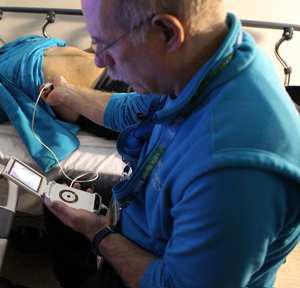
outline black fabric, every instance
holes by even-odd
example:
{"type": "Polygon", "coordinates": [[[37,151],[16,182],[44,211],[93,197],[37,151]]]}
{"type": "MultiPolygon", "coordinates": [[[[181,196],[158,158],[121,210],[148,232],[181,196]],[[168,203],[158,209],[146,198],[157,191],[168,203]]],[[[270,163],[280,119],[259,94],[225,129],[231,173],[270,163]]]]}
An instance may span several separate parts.
{"type": "Polygon", "coordinates": [[[300,113],[300,86],[286,86],[286,90],[295,104],[296,107],[299,113],[300,113]]]}
{"type": "Polygon", "coordinates": [[[9,280],[2,277],[0,277],[0,288],[13,288],[15,287],[9,280]]]}
{"type": "Polygon", "coordinates": [[[105,70],[95,86],[94,89],[99,90],[101,90],[109,92],[132,92],[132,88],[127,84],[121,81],[114,80],[108,75],[106,70],[105,70]]]}
{"type": "Polygon", "coordinates": [[[2,277],[0,277],[0,288],[30,288],[28,287],[27,287],[19,285],[15,285],[7,279],[6,279],[2,277]]]}
{"type": "Polygon", "coordinates": [[[58,281],[63,288],[78,288],[90,277],[97,272],[97,264],[95,255],[91,251],[89,241],[83,236],[64,225],[44,206],[44,213],[45,221],[48,233],[49,246],[53,270],[58,281]]]}
{"type": "Polygon", "coordinates": [[[101,265],[101,268],[80,287],[81,288],[125,288],[125,286],[121,279],[116,272],[108,262],[104,261],[101,265]]]}
{"type": "Polygon", "coordinates": [[[81,115],[80,115],[76,123],[77,124],[79,125],[80,129],[93,134],[96,136],[105,138],[109,140],[115,140],[118,138],[119,134],[119,133],[110,129],[104,127],[97,124],[85,117],[81,115]]]}
{"type": "Polygon", "coordinates": [[[47,233],[38,227],[31,226],[29,225],[24,224],[20,225],[15,225],[11,231],[10,236],[10,241],[13,248],[22,253],[26,254],[47,253],[48,241],[47,233]]]}
{"type": "Polygon", "coordinates": [[[286,90],[294,102],[298,105],[300,105],[300,86],[286,86],[286,90]]]}

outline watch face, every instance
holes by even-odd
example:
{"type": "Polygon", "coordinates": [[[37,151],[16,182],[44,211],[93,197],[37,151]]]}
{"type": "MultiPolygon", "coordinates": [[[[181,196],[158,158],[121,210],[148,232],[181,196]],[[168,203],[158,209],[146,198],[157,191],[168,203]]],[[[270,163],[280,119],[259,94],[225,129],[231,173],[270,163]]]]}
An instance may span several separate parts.
{"type": "Polygon", "coordinates": [[[62,190],[61,192],[60,190],[59,197],[60,197],[62,201],[69,203],[74,203],[78,201],[78,196],[74,191],[66,190],[62,190]]]}

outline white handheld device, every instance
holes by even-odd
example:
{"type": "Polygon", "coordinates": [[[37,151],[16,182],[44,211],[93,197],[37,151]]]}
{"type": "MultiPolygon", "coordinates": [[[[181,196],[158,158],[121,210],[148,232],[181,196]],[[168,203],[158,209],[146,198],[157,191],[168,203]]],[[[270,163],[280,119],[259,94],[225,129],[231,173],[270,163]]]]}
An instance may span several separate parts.
{"type": "Polygon", "coordinates": [[[98,214],[103,206],[101,196],[96,193],[89,193],[85,191],[66,186],[66,185],[59,184],[54,181],[50,181],[48,182],[46,177],[26,164],[21,161],[11,157],[6,166],[0,165],[1,169],[1,174],[5,177],[18,185],[24,187],[27,191],[31,192],[40,197],[46,197],[50,199],[50,201],[61,201],[70,207],[84,209],[98,214]]]}

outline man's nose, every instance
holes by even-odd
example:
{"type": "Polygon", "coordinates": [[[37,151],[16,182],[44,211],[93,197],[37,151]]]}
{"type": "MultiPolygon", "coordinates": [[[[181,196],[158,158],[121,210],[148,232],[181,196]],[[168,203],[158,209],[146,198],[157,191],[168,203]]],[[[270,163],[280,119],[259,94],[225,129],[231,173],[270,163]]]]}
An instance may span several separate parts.
{"type": "Polygon", "coordinates": [[[104,68],[105,67],[104,60],[102,55],[100,56],[99,57],[96,53],[95,58],[95,62],[96,66],[100,68],[104,68]]]}
{"type": "Polygon", "coordinates": [[[104,52],[99,55],[96,54],[95,61],[96,66],[100,68],[109,67],[107,66],[112,66],[114,64],[114,60],[113,60],[112,56],[111,56],[104,52]]]}

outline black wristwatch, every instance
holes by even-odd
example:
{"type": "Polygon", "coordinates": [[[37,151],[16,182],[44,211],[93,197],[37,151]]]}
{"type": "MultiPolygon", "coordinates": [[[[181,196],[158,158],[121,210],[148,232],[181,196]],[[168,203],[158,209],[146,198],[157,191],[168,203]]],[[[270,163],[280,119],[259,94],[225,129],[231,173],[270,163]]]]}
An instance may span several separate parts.
{"type": "Polygon", "coordinates": [[[115,232],[110,226],[106,226],[106,227],[98,231],[95,235],[91,243],[92,252],[96,255],[98,256],[102,256],[98,248],[100,243],[104,238],[113,233],[115,233],[115,232]]]}

